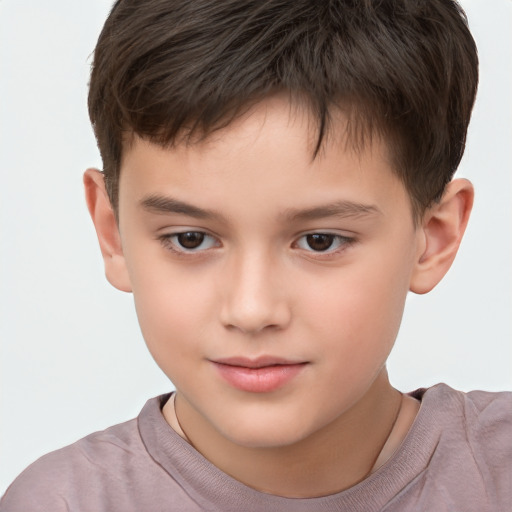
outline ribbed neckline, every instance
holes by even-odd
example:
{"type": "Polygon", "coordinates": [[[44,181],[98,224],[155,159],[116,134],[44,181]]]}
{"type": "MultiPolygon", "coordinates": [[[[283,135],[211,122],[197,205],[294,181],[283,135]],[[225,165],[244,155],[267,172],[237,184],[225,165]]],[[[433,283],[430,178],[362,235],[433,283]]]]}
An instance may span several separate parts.
{"type": "Polygon", "coordinates": [[[442,383],[427,390],[420,389],[410,394],[421,401],[419,413],[397,452],[380,468],[366,479],[351,488],[329,496],[313,498],[286,498],[259,492],[237,481],[217,468],[177,434],[167,423],[160,410],[171,394],[161,396],[147,401],[138,419],[139,433],[149,454],[173,479],[177,481],[202,510],[241,511],[247,512],[258,511],[300,512],[304,511],[347,510],[354,512],[370,512],[380,510],[396,496],[410,482],[425,469],[435,450],[442,430],[446,408],[453,402],[455,391],[442,383]]]}

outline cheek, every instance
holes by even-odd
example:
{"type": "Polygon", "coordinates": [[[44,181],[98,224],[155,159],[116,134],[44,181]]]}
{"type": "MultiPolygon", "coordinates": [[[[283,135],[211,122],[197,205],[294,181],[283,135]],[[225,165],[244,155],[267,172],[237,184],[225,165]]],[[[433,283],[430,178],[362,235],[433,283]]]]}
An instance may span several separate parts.
{"type": "Polygon", "coordinates": [[[148,268],[133,269],[132,276],[132,282],[135,304],[141,330],[149,350],[157,363],[167,375],[171,374],[170,369],[197,349],[198,337],[198,329],[202,329],[208,316],[207,310],[209,302],[207,298],[208,293],[205,287],[208,281],[187,276],[187,272],[172,272],[170,265],[160,265],[156,264],[148,268]]]}
{"type": "Polygon", "coordinates": [[[311,294],[304,311],[309,311],[310,330],[318,334],[317,341],[325,340],[324,351],[333,363],[343,365],[343,380],[353,383],[361,379],[363,375],[370,377],[380,370],[391,350],[399,329],[408,288],[405,273],[393,267],[390,262],[382,260],[376,264],[361,264],[340,270],[337,276],[311,294]]]}

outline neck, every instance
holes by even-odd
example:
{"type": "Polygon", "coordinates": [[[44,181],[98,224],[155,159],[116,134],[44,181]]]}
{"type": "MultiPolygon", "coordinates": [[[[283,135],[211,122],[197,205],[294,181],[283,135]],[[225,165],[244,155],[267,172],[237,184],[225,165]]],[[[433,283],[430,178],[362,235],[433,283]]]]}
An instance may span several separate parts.
{"type": "Polygon", "coordinates": [[[178,393],[176,403],[178,415],[174,413],[174,405],[170,400],[164,409],[164,415],[172,427],[218,468],[243,483],[257,490],[281,496],[298,498],[328,495],[349,488],[362,480],[386,461],[393,453],[405,436],[415,416],[409,403],[404,407],[405,413],[400,412],[402,408],[402,395],[389,384],[385,369],[358,403],[320,430],[306,438],[291,445],[267,448],[254,448],[238,445],[225,438],[217,431],[204,425],[204,420],[200,417],[193,418],[180,412],[180,397],[178,393]],[[186,436],[181,429],[178,417],[184,427],[186,436]]]}

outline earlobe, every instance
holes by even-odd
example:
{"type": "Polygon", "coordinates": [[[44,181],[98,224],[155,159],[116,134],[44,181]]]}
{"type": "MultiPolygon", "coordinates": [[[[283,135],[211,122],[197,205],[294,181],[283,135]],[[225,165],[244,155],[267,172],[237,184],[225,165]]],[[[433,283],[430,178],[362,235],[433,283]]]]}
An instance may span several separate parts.
{"type": "Polygon", "coordinates": [[[413,293],[424,294],[433,289],[442,279],[453,263],[465,230],[473,204],[474,192],[472,184],[467,179],[457,179],[448,184],[441,200],[426,211],[423,220],[421,230],[422,243],[411,278],[410,289],[413,293]]]}
{"type": "Polygon", "coordinates": [[[87,169],[84,174],[84,183],[86,200],[89,211],[97,233],[99,243],[105,266],[105,272],[107,279],[113,286],[122,291],[131,292],[131,285],[122,248],[117,221],[107,193],[105,187],[103,174],[98,169],[87,169]]]}

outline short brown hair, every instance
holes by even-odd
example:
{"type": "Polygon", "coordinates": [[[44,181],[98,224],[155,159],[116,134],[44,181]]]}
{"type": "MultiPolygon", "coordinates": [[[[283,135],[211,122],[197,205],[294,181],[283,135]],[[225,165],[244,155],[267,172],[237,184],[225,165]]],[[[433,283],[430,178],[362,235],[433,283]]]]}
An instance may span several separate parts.
{"type": "Polygon", "coordinates": [[[395,170],[409,192],[416,217],[441,196],[457,167],[464,151],[466,135],[478,83],[478,61],[476,48],[461,7],[452,0],[119,0],[114,5],[100,35],[94,54],[89,93],[89,111],[103,161],[106,185],[112,205],[117,210],[119,177],[123,145],[126,135],[132,133],[163,146],[172,145],[195,136],[203,137],[229,122],[254,103],[275,92],[285,91],[306,101],[318,123],[317,153],[330,126],[330,115],[336,106],[348,105],[366,135],[377,128],[389,144],[395,170]]]}

